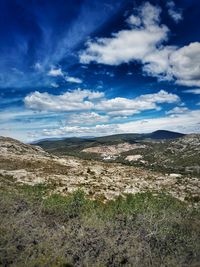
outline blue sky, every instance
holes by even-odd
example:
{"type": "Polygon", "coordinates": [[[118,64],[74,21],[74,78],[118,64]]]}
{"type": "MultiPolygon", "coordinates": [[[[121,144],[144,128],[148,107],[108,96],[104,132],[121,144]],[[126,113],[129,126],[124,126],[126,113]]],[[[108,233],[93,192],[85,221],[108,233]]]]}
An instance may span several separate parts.
{"type": "Polygon", "coordinates": [[[200,4],[198,0],[157,1],[111,0],[94,1],[86,0],[35,0],[31,1],[21,0],[1,0],[0,5],[1,14],[0,21],[0,135],[13,137],[27,142],[42,138],[72,136],[94,136],[130,132],[149,132],[160,129],[165,129],[187,133],[200,132],[200,30],[199,26],[200,10],[200,4]]]}

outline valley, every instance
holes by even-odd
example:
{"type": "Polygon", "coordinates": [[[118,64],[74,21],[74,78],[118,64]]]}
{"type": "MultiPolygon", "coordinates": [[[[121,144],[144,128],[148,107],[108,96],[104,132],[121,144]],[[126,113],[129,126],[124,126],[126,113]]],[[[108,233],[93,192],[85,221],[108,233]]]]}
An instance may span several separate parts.
{"type": "Polygon", "coordinates": [[[120,163],[126,165],[131,165],[137,167],[142,167],[151,170],[166,173],[177,172],[184,175],[192,175],[200,177],[200,134],[191,134],[187,135],[166,131],[158,131],[151,134],[126,134],[92,138],[68,138],[56,141],[47,140],[36,143],[48,152],[52,153],[59,156],[73,156],[82,159],[90,159],[99,161],[120,163]]]}
{"type": "Polygon", "coordinates": [[[11,177],[18,183],[33,185],[42,184],[48,184],[53,185],[52,193],[60,193],[64,195],[70,193],[78,189],[82,189],[90,199],[99,199],[107,201],[122,195],[129,193],[145,192],[150,191],[157,192],[164,191],[181,200],[186,200],[191,198],[198,199],[199,195],[199,182],[198,175],[193,175],[189,170],[193,171],[188,158],[194,157],[193,166],[198,159],[198,155],[194,154],[198,150],[199,136],[188,136],[178,140],[162,141],[150,141],[143,143],[121,143],[114,145],[93,146],[83,149],[80,153],[89,154],[90,157],[96,153],[100,159],[82,159],[79,157],[71,156],[63,154],[57,155],[46,152],[41,148],[37,146],[26,145],[12,139],[2,137],[0,140],[0,162],[1,166],[0,173],[3,177],[11,177]],[[185,171],[181,172],[175,165],[178,161],[184,160],[183,156],[186,156],[185,165],[181,165],[182,168],[188,168],[188,173],[185,171]],[[185,152],[187,149],[189,156],[185,152]],[[187,148],[189,143],[190,149],[187,148]],[[166,172],[164,168],[166,164],[166,172]],[[156,145],[159,148],[155,149],[156,145]]]}

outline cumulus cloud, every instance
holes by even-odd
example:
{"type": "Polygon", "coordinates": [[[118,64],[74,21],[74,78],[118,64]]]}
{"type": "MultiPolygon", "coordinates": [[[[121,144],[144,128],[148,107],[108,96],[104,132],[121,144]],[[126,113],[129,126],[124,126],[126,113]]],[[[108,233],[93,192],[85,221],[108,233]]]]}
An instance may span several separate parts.
{"type": "Polygon", "coordinates": [[[157,49],[154,53],[148,55],[144,60],[145,66],[144,64],[143,70],[148,74],[152,76],[157,77],[160,79],[169,80],[174,80],[176,84],[188,86],[200,86],[200,68],[199,64],[200,60],[200,42],[195,42],[188,45],[178,49],[178,48],[171,46],[167,46],[161,49],[162,50],[157,49]]]}
{"type": "Polygon", "coordinates": [[[82,84],[82,80],[80,78],[68,76],[65,76],[65,79],[67,82],[80,84],[81,82],[82,84]]]}
{"type": "Polygon", "coordinates": [[[99,123],[104,123],[109,121],[109,116],[105,115],[101,115],[95,112],[87,112],[85,113],[81,113],[69,114],[66,119],[66,123],[69,124],[74,125],[72,124],[81,125],[93,125],[99,123]]]}
{"type": "Polygon", "coordinates": [[[168,9],[168,13],[171,18],[177,23],[183,19],[182,15],[182,11],[181,10],[176,8],[175,3],[172,1],[168,1],[166,5],[168,9]]]}
{"type": "Polygon", "coordinates": [[[185,113],[189,111],[190,110],[186,107],[176,107],[166,112],[166,114],[172,114],[173,115],[185,113]]]}
{"type": "Polygon", "coordinates": [[[180,98],[175,94],[169,93],[161,89],[158,93],[142,95],[132,99],[117,97],[109,99],[105,98],[104,93],[95,91],[76,89],[76,90],[68,92],[61,95],[52,95],[48,93],[41,93],[36,91],[26,96],[24,100],[26,107],[37,110],[54,111],[61,111],[59,112],[68,111],[86,111],[84,110],[103,112],[111,116],[130,116],[141,112],[147,110],[156,110],[160,109],[159,104],[168,103],[175,103],[180,101],[180,98]]]}
{"type": "Polygon", "coordinates": [[[176,82],[179,84],[189,86],[200,86],[200,44],[199,42],[195,42],[174,51],[170,56],[170,60],[169,61],[170,67],[169,69],[176,78],[176,82]]]}
{"type": "Polygon", "coordinates": [[[166,46],[164,47],[158,48],[151,53],[148,54],[143,60],[143,64],[144,64],[142,68],[144,72],[148,74],[150,76],[156,77],[160,80],[173,80],[174,77],[172,67],[171,69],[170,62],[170,57],[172,54],[176,49],[176,47],[174,46],[166,46]]]}
{"type": "Polygon", "coordinates": [[[104,64],[113,65],[118,65],[122,63],[126,63],[135,60],[142,60],[147,54],[151,53],[155,50],[157,45],[163,41],[167,39],[168,28],[164,25],[159,25],[161,11],[159,7],[155,7],[147,2],[138,10],[140,16],[130,16],[127,22],[128,22],[129,29],[120,31],[111,35],[113,36],[109,38],[99,38],[94,41],[88,41],[86,50],[80,54],[80,61],[83,63],[89,63],[93,61],[104,64]]]}
{"type": "Polygon", "coordinates": [[[30,94],[25,97],[24,102],[26,106],[26,107],[37,110],[56,111],[74,111],[89,110],[93,108],[95,104],[90,100],[95,100],[104,96],[104,93],[87,90],[75,89],[77,90],[67,92],[61,95],[52,95],[46,92],[45,93],[41,93],[37,91],[30,94]]]}
{"type": "MultiPolygon", "coordinates": [[[[188,86],[200,86],[200,70],[199,66],[200,58],[200,42],[194,42],[181,48],[164,44],[168,40],[169,30],[167,26],[160,23],[160,16],[161,10],[158,6],[154,6],[147,2],[137,9],[137,13],[130,16],[127,20],[128,26],[129,28],[112,34],[111,38],[98,38],[94,40],[89,40],[86,44],[86,49],[80,53],[80,62],[87,64],[93,62],[110,65],[118,65],[123,63],[127,63],[135,61],[140,62],[145,73],[151,76],[156,77],[160,80],[171,80],[178,84],[188,86]]],[[[174,2],[170,1],[167,3],[168,11],[176,22],[181,19],[181,13],[176,10],[174,2]]]]}
{"type": "Polygon", "coordinates": [[[180,101],[179,97],[175,94],[169,93],[161,89],[158,93],[142,95],[133,99],[121,98],[117,97],[112,99],[107,99],[103,100],[96,104],[96,109],[98,110],[102,110],[106,111],[108,115],[113,116],[131,116],[131,115],[139,113],[146,110],[158,110],[161,108],[157,105],[159,104],[166,103],[174,103],[180,101]]]}

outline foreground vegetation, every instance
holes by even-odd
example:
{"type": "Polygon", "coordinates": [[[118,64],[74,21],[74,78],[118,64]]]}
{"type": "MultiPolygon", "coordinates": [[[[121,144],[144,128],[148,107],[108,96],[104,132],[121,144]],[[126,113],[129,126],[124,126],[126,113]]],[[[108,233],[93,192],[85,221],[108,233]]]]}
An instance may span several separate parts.
{"type": "Polygon", "coordinates": [[[68,196],[54,195],[49,194],[51,189],[43,185],[33,186],[17,185],[10,179],[0,178],[0,266],[7,266],[78,266],[155,266],[200,266],[200,213],[198,207],[194,208],[192,204],[187,205],[165,194],[142,193],[134,195],[129,195],[125,198],[120,197],[114,201],[110,201],[104,204],[100,201],[93,201],[85,198],[84,193],[79,190],[68,196]]]}

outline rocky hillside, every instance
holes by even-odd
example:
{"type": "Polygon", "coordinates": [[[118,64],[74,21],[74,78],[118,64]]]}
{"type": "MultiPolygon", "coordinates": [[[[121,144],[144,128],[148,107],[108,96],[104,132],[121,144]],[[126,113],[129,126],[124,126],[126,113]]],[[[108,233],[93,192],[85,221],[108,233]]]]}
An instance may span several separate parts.
{"type": "Polygon", "coordinates": [[[18,155],[31,155],[44,156],[48,154],[42,148],[38,146],[34,146],[25,144],[22,143],[17,140],[7,137],[1,137],[0,135],[0,155],[3,156],[7,157],[9,154],[18,155]]]}
{"type": "Polygon", "coordinates": [[[99,160],[121,163],[140,167],[141,166],[150,170],[151,169],[165,173],[176,172],[187,175],[197,176],[200,177],[200,134],[190,134],[179,138],[173,139],[164,139],[154,140],[152,139],[138,140],[134,143],[122,143],[114,145],[106,145],[92,146],[84,149],[77,153],[77,156],[82,157],[95,158],[99,160]]]}
{"type": "Polygon", "coordinates": [[[158,131],[148,134],[123,134],[91,138],[68,138],[61,140],[46,140],[36,143],[46,151],[54,154],[58,156],[73,156],[78,158],[108,162],[122,163],[127,165],[131,165],[161,172],[164,174],[173,172],[188,175],[200,177],[200,134],[192,134],[186,135],[178,133],[166,131],[158,131]]]}
{"type": "Polygon", "coordinates": [[[119,144],[114,145],[100,146],[87,148],[82,150],[82,152],[91,153],[95,153],[103,155],[119,155],[121,153],[132,150],[136,149],[145,148],[145,146],[140,144],[137,144],[121,143],[119,144]]]}
{"type": "Polygon", "coordinates": [[[124,194],[131,193],[151,191],[157,192],[162,190],[182,200],[187,200],[193,198],[198,199],[200,182],[199,179],[178,174],[164,173],[148,170],[142,167],[125,166],[118,163],[109,163],[85,160],[67,156],[65,157],[59,157],[47,153],[40,148],[33,146],[23,144],[13,139],[0,137],[0,175],[5,179],[13,178],[13,182],[32,185],[41,184],[50,184],[53,192],[60,193],[64,195],[74,191],[79,188],[83,189],[90,199],[99,198],[103,200],[108,200],[124,194]]]}
{"type": "MultiPolygon", "coordinates": [[[[146,147],[142,150],[136,151],[137,153],[142,155],[143,165],[148,168],[158,170],[164,172],[177,172],[182,174],[200,177],[200,134],[192,134],[173,140],[162,140],[158,142],[150,142],[146,143],[146,147]]],[[[124,159],[125,155],[121,158],[124,159]]]]}

